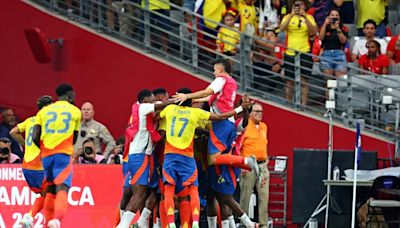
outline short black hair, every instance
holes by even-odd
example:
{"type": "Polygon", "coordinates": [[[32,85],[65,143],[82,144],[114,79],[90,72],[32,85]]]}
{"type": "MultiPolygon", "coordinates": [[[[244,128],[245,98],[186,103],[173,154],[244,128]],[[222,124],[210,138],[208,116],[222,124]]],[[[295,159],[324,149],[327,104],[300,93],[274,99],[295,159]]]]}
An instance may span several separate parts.
{"type": "Polygon", "coordinates": [[[156,88],[158,89],[154,89],[153,92],[154,95],[161,94],[166,94],[167,92],[167,90],[163,88],[156,88]]]}
{"type": "Polygon", "coordinates": [[[54,102],[53,101],[53,100],[51,96],[49,95],[43,95],[45,96],[41,96],[37,101],[37,106],[39,110],[48,105],[54,102]]]}
{"type": "MultiPolygon", "coordinates": [[[[193,93],[191,92],[193,91],[188,88],[182,88],[177,91],[179,93],[186,94],[193,93]]],[[[188,99],[182,103],[181,106],[185,106],[190,107],[192,104],[192,99],[188,99]]]]}
{"type": "Polygon", "coordinates": [[[59,85],[56,89],[56,91],[55,91],[58,97],[64,96],[69,92],[73,91],[73,87],[71,85],[67,84],[63,84],[59,85]]]}
{"type": "Polygon", "coordinates": [[[214,61],[213,64],[214,65],[219,64],[217,65],[222,65],[226,73],[227,72],[229,75],[231,72],[231,65],[230,61],[229,61],[225,59],[218,59],[214,61]]]}
{"type": "Polygon", "coordinates": [[[137,98],[139,102],[142,102],[144,98],[151,96],[153,94],[150,90],[146,89],[145,89],[143,90],[142,90],[138,93],[137,98]]]}
{"type": "Polygon", "coordinates": [[[375,30],[377,26],[377,25],[375,21],[371,19],[366,20],[363,24],[363,28],[365,28],[367,24],[371,24],[374,25],[375,30]]]}

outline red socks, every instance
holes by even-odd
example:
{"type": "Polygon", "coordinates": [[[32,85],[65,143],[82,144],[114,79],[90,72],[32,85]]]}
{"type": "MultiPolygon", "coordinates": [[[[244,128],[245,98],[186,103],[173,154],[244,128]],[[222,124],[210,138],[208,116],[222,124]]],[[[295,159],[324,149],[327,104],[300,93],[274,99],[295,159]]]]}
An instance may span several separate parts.
{"type": "Polygon", "coordinates": [[[165,198],[164,203],[167,216],[167,220],[168,224],[171,223],[175,223],[174,217],[175,209],[174,200],[175,190],[175,186],[167,184],[165,186],[165,195],[164,193],[165,198]]]}
{"type": "Polygon", "coordinates": [[[159,208],[160,212],[161,227],[164,228],[168,228],[167,215],[165,207],[165,202],[163,198],[160,202],[159,208]]]}
{"type": "Polygon", "coordinates": [[[67,193],[68,192],[60,190],[56,195],[54,210],[54,218],[60,220],[60,222],[66,213],[68,204],[67,201],[67,193]]]}
{"type": "Polygon", "coordinates": [[[32,217],[34,218],[38,212],[40,212],[44,206],[45,198],[46,197],[41,195],[40,197],[36,198],[36,199],[32,208],[30,212],[32,217]]]}
{"type": "Polygon", "coordinates": [[[245,158],[241,156],[229,154],[223,154],[218,156],[217,155],[215,165],[225,165],[232,166],[248,170],[252,170],[246,165],[245,164],[245,158]]]}
{"type": "Polygon", "coordinates": [[[44,211],[45,221],[47,225],[47,222],[54,218],[54,204],[56,196],[54,194],[47,192],[45,197],[44,204],[44,211]]]}
{"type": "Polygon", "coordinates": [[[199,187],[191,185],[193,186],[189,186],[190,201],[191,213],[193,222],[197,222],[199,221],[200,211],[200,202],[199,197],[198,188],[199,187]]]}

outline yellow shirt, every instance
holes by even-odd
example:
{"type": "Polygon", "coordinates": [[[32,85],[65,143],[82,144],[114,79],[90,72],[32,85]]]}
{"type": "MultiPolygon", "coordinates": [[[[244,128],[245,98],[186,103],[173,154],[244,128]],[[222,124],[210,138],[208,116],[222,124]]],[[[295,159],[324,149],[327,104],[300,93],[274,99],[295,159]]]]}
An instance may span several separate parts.
{"type": "Polygon", "coordinates": [[[186,156],[193,157],[193,141],[196,128],[201,121],[208,120],[210,116],[210,113],[201,109],[188,107],[184,107],[176,105],[169,105],[160,113],[160,117],[166,119],[166,139],[165,154],[170,153],[174,153],[181,154],[186,156]]]}
{"type": "Polygon", "coordinates": [[[209,28],[214,29],[216,28],[218,24],[214,23],[213,21],[217,22],[217,23],[221,21],[222,17],[222,13],[227,9],[223,0],[204,0],[203,8],[204,24],[209,28]]]}
{"type": "Polygon", "coordinates": [[[79,131],[81,123],[81,111],[75,106],[66,101],[58,101],[45,107],[37,113],[35,125],[36,124],[41,126],[41,147],[42,157],[60,153],[65,154],[72,155],[74,150],[73,145],[73,135],[74,131],[79,131]]]}
{"type": "Polygon", "coordinates": [[[24,122],[18,124],[17,127],[20,132],[23,133],[25,132],[25,152],[22,166],[24,169],[37,170],[43,170],[43,168],[40,156],[40,150],[33,141],[32,137],[33,133],[33,127],[35,123],[35,116],[27,118],[24,122]]]}
{"type": "MultiPolygon", "coordinates": [[[[305,22],[305,19],[302,17],[296,15],[291,18],[286,31],[286,40],[288,49],[286,49],[286,54],[289,55],[293,56],[296,54],[291,49],[302,52],[310,52],[309,31],[305,22]]],[[[311,22],[310,23],[316,26],[316,23],[313,16],[308,14],[306,14],[307,19],[311,22]]],[[[285,23],[288,19],[290,15],[287,15],[283,18],[281,23],[285,23]]]]}
{"type": "MultiPolygon", "coordinates": [[[[152,10],[170,10],[169,0],[148,0],[149,2],[149,9],[152,10]]],[[[142,0],[141,4],[143,8],[144,6],[145,8],[145,0],[142,0]]]]}
{"type": "Polygon", "coordinates": [[[253,5],[250,6],[241,1],[238,4],[238,10],[240,17],[240,31],[242,32],[244,31],[247,24],[250,24],[256,28],[258,27],[257,22],[257,14],[255,6],[253,5]]]}
{"type": "Polygon", "coordinates": [[[217,34],[218,39],[216,41],[217,44],[220,48],[222,45],[221,51],[223,52],[227,52],[236,53],[236,49],[235,45],[239,43],[240,38],[240,34],[238,32],[235,28],[228,28],[222,27],[219,29],[218,36],[217,34]]]}
{"type": "Polygon", "coordinates": [[[253,155],[257,158],[258,161],[263,161],[267,159],[267,153],[268,155],[267,146],[268,142],[267,135],[267,131],[268,129],[266,124],[262,122],[260,122],[258,126],[250,119],[249,120],[248,125],[245,130],[243,137],[243,141],[241,149],[241,154],[243,157],[247,157],[253,155]]]}
{"type": "Polygon", "coordinates": [[[358,11],[357,28],[363,28],[363,24],[366,20],[371,19],[375,21],[378,26],[384,19],[385,17],[385,8],[388,4],[388,0],[358,0],[357,3],[358,11]]]}

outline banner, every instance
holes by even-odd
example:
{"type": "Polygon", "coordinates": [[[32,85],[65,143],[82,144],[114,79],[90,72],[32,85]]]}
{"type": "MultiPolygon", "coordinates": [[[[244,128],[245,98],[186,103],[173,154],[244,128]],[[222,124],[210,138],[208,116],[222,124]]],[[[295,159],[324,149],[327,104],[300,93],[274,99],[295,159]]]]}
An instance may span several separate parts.
{"type": "MultiPolygon", "coordinates": [[[[121,165],[74,165],[73,170],[73,178],[72,185],[68,194],[68,208],[67,213],[61,223],[62,227],[113,227],[115,221],[115,217],[122,194],[122,185],[123,181],[121,165]]],[[[23,175],[21,165],[6,165],[0,164],[0,228],[7,227],[21,227],[20,222],[24,214],[28,212],[37,196],[29,190],[23,175]]],[[[40,228],[44,227],[44,219],[43,212],[37,214],[34,219],[35,228],[40,228]]]]}

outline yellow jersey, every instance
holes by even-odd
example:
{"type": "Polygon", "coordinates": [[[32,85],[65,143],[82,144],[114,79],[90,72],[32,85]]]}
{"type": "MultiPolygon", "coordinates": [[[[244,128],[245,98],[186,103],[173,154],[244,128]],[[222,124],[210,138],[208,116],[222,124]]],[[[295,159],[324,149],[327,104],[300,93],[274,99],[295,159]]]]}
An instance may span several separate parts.
{"type": "Polygon", "coordinates": [[[43,168],[40,156],[40,149],[33,142],[32,135],[33,137],[33,127],[35,123],[36,119],[35,116],[33,116],[26,119],[26,120],[21,123],[17,124],[17,129],[18,127],[19,132],[24,133],[25,131],[25,152],[23,160],[22,166],[24,169],[35,170],[43,170],[43,168]]]}
{"type": "MultiPolygon", "coordinates": [[[[169,0],[149,0],[149,9],[152,10],[170,10],[169,0]]],[[[144,9],[145,7],[145,0],[142,0],[141,4],[144,9]]]]}
{"type": "Polygon", "coordinates": [[[195,129],[199,126],[199,122],[205,121],[210,118],[210,113],[201,109],[188,107],[184,107],[172,104],[165,108],[160,114],[160,117],[166,119],[166,137],[165,154],[170,153],[174,153],[184,155],[190,157],[194,156],[193,148],[193,144],[195,132],[195,129]]]}
{"type": "MultiPolygon", "coordinates": [[[[309,30],[308,29],[304,18],[300,16],[296,15],[291,18],[286,31],[286,40],[288,49],[286,49],[286,54],[294,57],[295,53],[293,50],[308,53],[306,52],[310,52],[309,30]]],[[[308,14],[305,15],[309,21],[312,25],[316,26],[316,23],[313,16],[308,14]]],[[[281,23],[285,23],[288,19],[291,16],[287,15],[283,18],[281,23]]]]}
{"type": "Polygon", "coordinates": [[[74,131],[79,131],[81,123],[81,111],[75,106],[66,101],[58,101],[54,103],[45,107],[37,113],[36,118],[35,124],[41,126],[41,131],[40,146],[42,157],[46,157],[55,154],[65,154],[72,155],[74,151],[73,144],[73,139],[74,131]]]}
{"type": "Polygon", "coordinates": [[[218,36],[217,34],[218,39],[216,41],[217,45],[222,48],[221,49],[222,53],[227,52],[236,53],[236,47],[235,45],[239,43],[240,39],[240,35],[236,29],[234,28],[228,28],[222,27],[219,29],[218,36]]]}
{"type": "Polygon", "coordinates": [[[240,1],[238,4],[238,10],[240,17],[240,31],[242,32],[244,31],[247,24],[249,24],[253,26],[254,28],[258,28],[257,19],[257,13],[256,9],[254,5],[247,5],[244,1],[240,1]]]}

